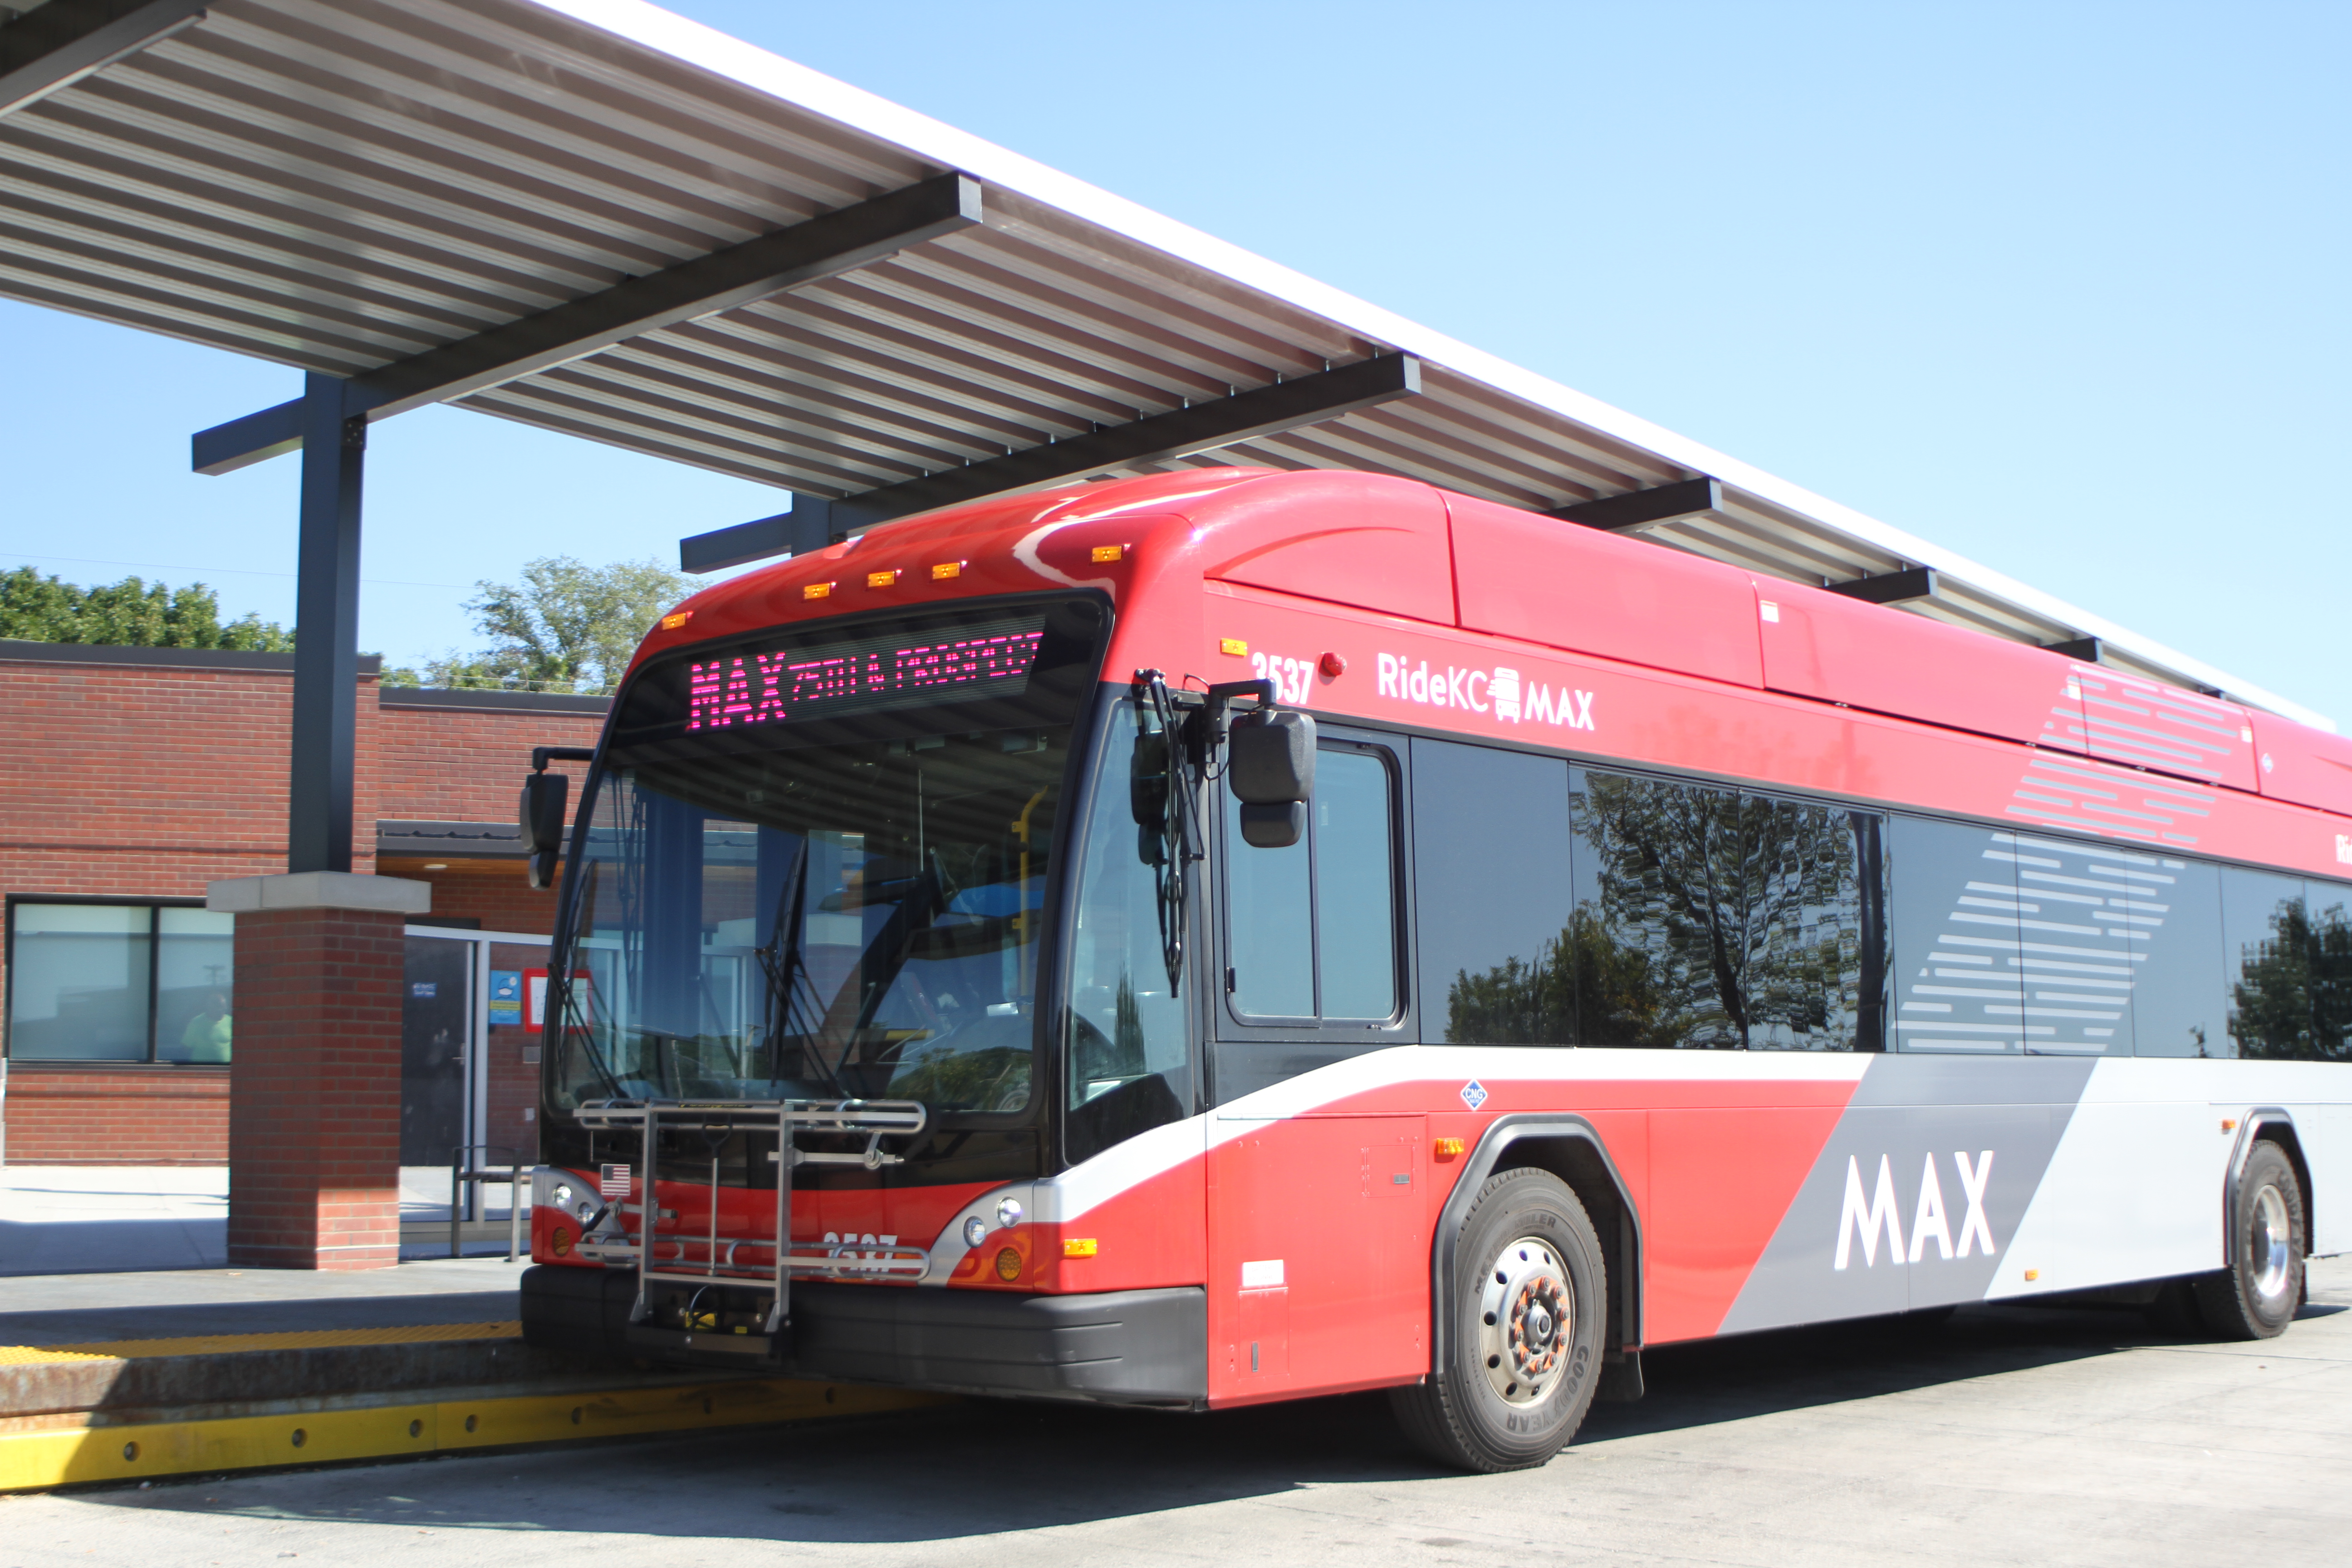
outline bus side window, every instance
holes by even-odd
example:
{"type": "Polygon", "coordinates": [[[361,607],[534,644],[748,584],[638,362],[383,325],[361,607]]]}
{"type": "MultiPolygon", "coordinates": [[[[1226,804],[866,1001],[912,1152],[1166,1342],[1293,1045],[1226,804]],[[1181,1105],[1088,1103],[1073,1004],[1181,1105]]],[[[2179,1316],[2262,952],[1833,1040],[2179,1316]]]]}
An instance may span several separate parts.
{"type": "Polygon", "coordinates": [[[1786,801],[1709,785],[1572,769],[1575,906],[1565,938],[1573,961],[1579,1045],[1602,1047],[1842,1050],[1882,1048],[1888,898],[1882,818],[1874,813],[1786,801]]]}
{"type": "Polygon", "coordinates": [[[2130,889],[2117,900],[2133,917],[2132,923],[2147,935],[2147,958],[2135,966],[2129,999],[2130,1049],[2138,1056],[2183,1058],[2224,1057],[2233,1054],[2227,1025],[2229,978],[2216,967],[2216,955],[2224,950],[2220,869],[2211,864],[2159,858],[2157,868],[2144,876],[2126,879],[2130,889]]]}
{"type": "Polygon", "coordinates": [[[1568,763],[1562,759],[1417,738],[1412,743],[1413,775],[1413,845],[1423,1039],[1462,1044],[1567,1045],[1575,1041],[1568,763]]]}
{"type": "Polygon", "coordinates": [[[2223,942],[2229,996],[2229,1032],[2238,1056],[2270,1059],[2352,1060],[2352,889],[2335,883],[2225,867],[2221,871],[2223,942]]]}

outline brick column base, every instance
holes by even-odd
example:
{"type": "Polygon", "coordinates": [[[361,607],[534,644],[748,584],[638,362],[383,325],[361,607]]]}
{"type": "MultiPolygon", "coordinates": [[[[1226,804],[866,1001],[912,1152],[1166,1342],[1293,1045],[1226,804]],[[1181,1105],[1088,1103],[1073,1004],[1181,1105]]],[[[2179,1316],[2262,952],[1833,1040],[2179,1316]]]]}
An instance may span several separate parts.
{"type": "Polygon", "coordinates": [[[398,1261],[403,983],[405,916],[430,907],[425,883],[339,873],[302,874],[211,883],[207,906],[235,911],[234,1046],[230,1078],[228,1258],[231,1265],[301,1269],[354,1269],[393,1266],[398,1261]]]}

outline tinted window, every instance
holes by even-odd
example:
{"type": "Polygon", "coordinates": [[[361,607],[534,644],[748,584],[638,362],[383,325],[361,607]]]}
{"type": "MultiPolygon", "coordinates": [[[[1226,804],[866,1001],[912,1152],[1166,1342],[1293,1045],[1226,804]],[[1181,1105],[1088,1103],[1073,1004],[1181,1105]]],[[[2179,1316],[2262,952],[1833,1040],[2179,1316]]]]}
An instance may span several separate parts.
{"type": "Polygon", "coordinates": [[[1572,906],[1568,765],[1565,761],[1418,739],[1412,744],[1415,784],[1413,847],[1424,1038],[1487,1044],[1573,1043],[1575,1027],[1570,919],[1572,906]]]}
{"type": "Polygon", "coordinates": [[[2352,1061],[2352,887],[2315,880],[2305,884],[2313,925],[2311,952],[2315,1049],[2323,1059],[2352,1061]]]}
{"type": "Polygon", "coordinates": [[[1714,788],[1578,769],[1571,779],[1575,832],[1573,935],[1580,1044],[1599,1046],[1845,1049],[1877,1042],[1884,983],[1885,882],[1879,817],[1714,788]]]}
{"type": "Polygon", "coordinates": [[[1318,759],[1312,814],[1321,1016],[1330,1019],[1383,1020],[1395,1014],[1398,1005],[1393,812],[1389,770],[1381,757],[1368,752],[1326,751],[1318,759]]]}
{"type": "Polygon", "coordinates": [[[1382,754],[1330,745],[1320,751],[1307,832],[1297,845],[1282,849],[1255,848],[1241,840],[1237,803],[1224,791],[1227,912],[1233,1005],[1242,1016],[1276,1022],[1371,1021],[1389,1019],[1399,1010],[1393,776],[1382,754]]]}
{"type": "Polygon", "coordinates": [[[1243,1014],[1260,1017],[1310,1018],[1315,1015],[1313,955],[1312,856],[1309,835],[1287,848],[1255,848],[1242,843],[1238,828],[1238,804],[1225,794],[1229,928],[1234,1006],[1243,1014]]]}
{"type": "Polygon", "coordinates": [[[2219,871],[2210,865],[2132,856],[2110,863],[2127,872],[2131,891],[2117,900],[2147,937],[2146,960],[2134,966],[2128,1018],[2132,1051],[2148,1057],[2222,1057],[2232,1054],[2227,1026],[2228,998],[2219,959],[2223,951],[2219,871]]]}
{"type": "MultiPolygon", "coordinates": [[[[2012,836],[1965,825],[1897,816],[1891,826],[1898,1005],[1894,1032],[1898,1049],[1921,1051],[2022,1052],[2024,1033],[2018,859],[2012,836]]],[[[2127,981],[2128,969],[2117,963],[2112,978],[2127,981]]]]}
{"type": "Polygon", "coordinates": [[[2315,931],[2302,879],[2227,867],[2221,872],[2223,938],[2226,976],[2230,989],[2230,1033],[2240,1056],[2273,1059],[2307,1059],[2317,1055],[2313,1003],[2315,931]]]}

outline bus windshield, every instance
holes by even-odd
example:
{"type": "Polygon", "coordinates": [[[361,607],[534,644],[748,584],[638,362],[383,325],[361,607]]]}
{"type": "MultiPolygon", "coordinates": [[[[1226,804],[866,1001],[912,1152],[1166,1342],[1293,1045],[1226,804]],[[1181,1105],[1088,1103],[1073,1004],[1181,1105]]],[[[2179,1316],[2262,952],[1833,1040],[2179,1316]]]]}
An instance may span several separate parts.
{"type": "Polygon", "coordinates": [[[626,699],[592,791],[560,942],[570,980],[558,987],[562,1026],[550,1093],[559,1111],[593,1099],[889,1098],[919,1100],[937,1111],[1012,1115],[1028,1110],[1035,1076],[1036,991],[1047,879],[1081,681],[1045,668],[1056,655],[1052,637],[1003,629],[1003,618],[975,629],[1021,650],[1021,672],[919,702],[843,703],[843,681],[879,686],[882,668],[866,646],[895,636],[926,650],[940,644],[936,626],[858,639],[845,678],[832,648],[803,647],[797,665],[830,664],[829,688],[793,721],[697,724],[692,692],[717,658],[654,676],[688,702],[685,713],[662,710],[662,689],[626,699]]]}

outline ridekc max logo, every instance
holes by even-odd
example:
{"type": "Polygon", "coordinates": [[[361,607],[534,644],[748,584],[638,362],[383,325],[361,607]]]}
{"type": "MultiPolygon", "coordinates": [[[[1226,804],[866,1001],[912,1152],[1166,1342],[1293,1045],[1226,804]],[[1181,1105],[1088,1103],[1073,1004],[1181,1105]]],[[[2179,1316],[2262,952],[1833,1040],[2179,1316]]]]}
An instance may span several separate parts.
{"type": "Polygon", "coordinates": [[[1897,1194],[1889,1156],[1881,1154],[1874,1189],[1866,1193],[1859,1159],[1849,1156],[1833,1268],[1847,1270],[1858,1236],[1865,1268],[1875,1267],[1882,1235],[1887,1246],[1890,1265],[1918,1264],[1932,1241],[1941,1259],[1966,1258],[1979,1242],[1983,1257],[1991,1258],[1998,1251],[1984,1208],[1984,1198],[1995,1155],[1988,1149],[1973,1163],[1964,1151],[1952,1154],[1959,1192],[1965,1201],[1956,1244],[1935,1154],[1927,1153],[1912,1217],[1906,1255],[1897,1194]]]}
{"type": "Polygon", "coordinates": [[[1523,682],[1519,671],[1506,667],[1483,669],[1446,667],[1433,668],[1425,659],[1414,664],[1401,657],[1381,652],[1377,661],[1377,692],[1382,697],[1443,708],[1456,708],[1487,714],[1506,722],[1542,722],[1570,729],[1595,730],[1591,692],[1561,688],[1557,693],[1542,683],[1523,682]]]}

